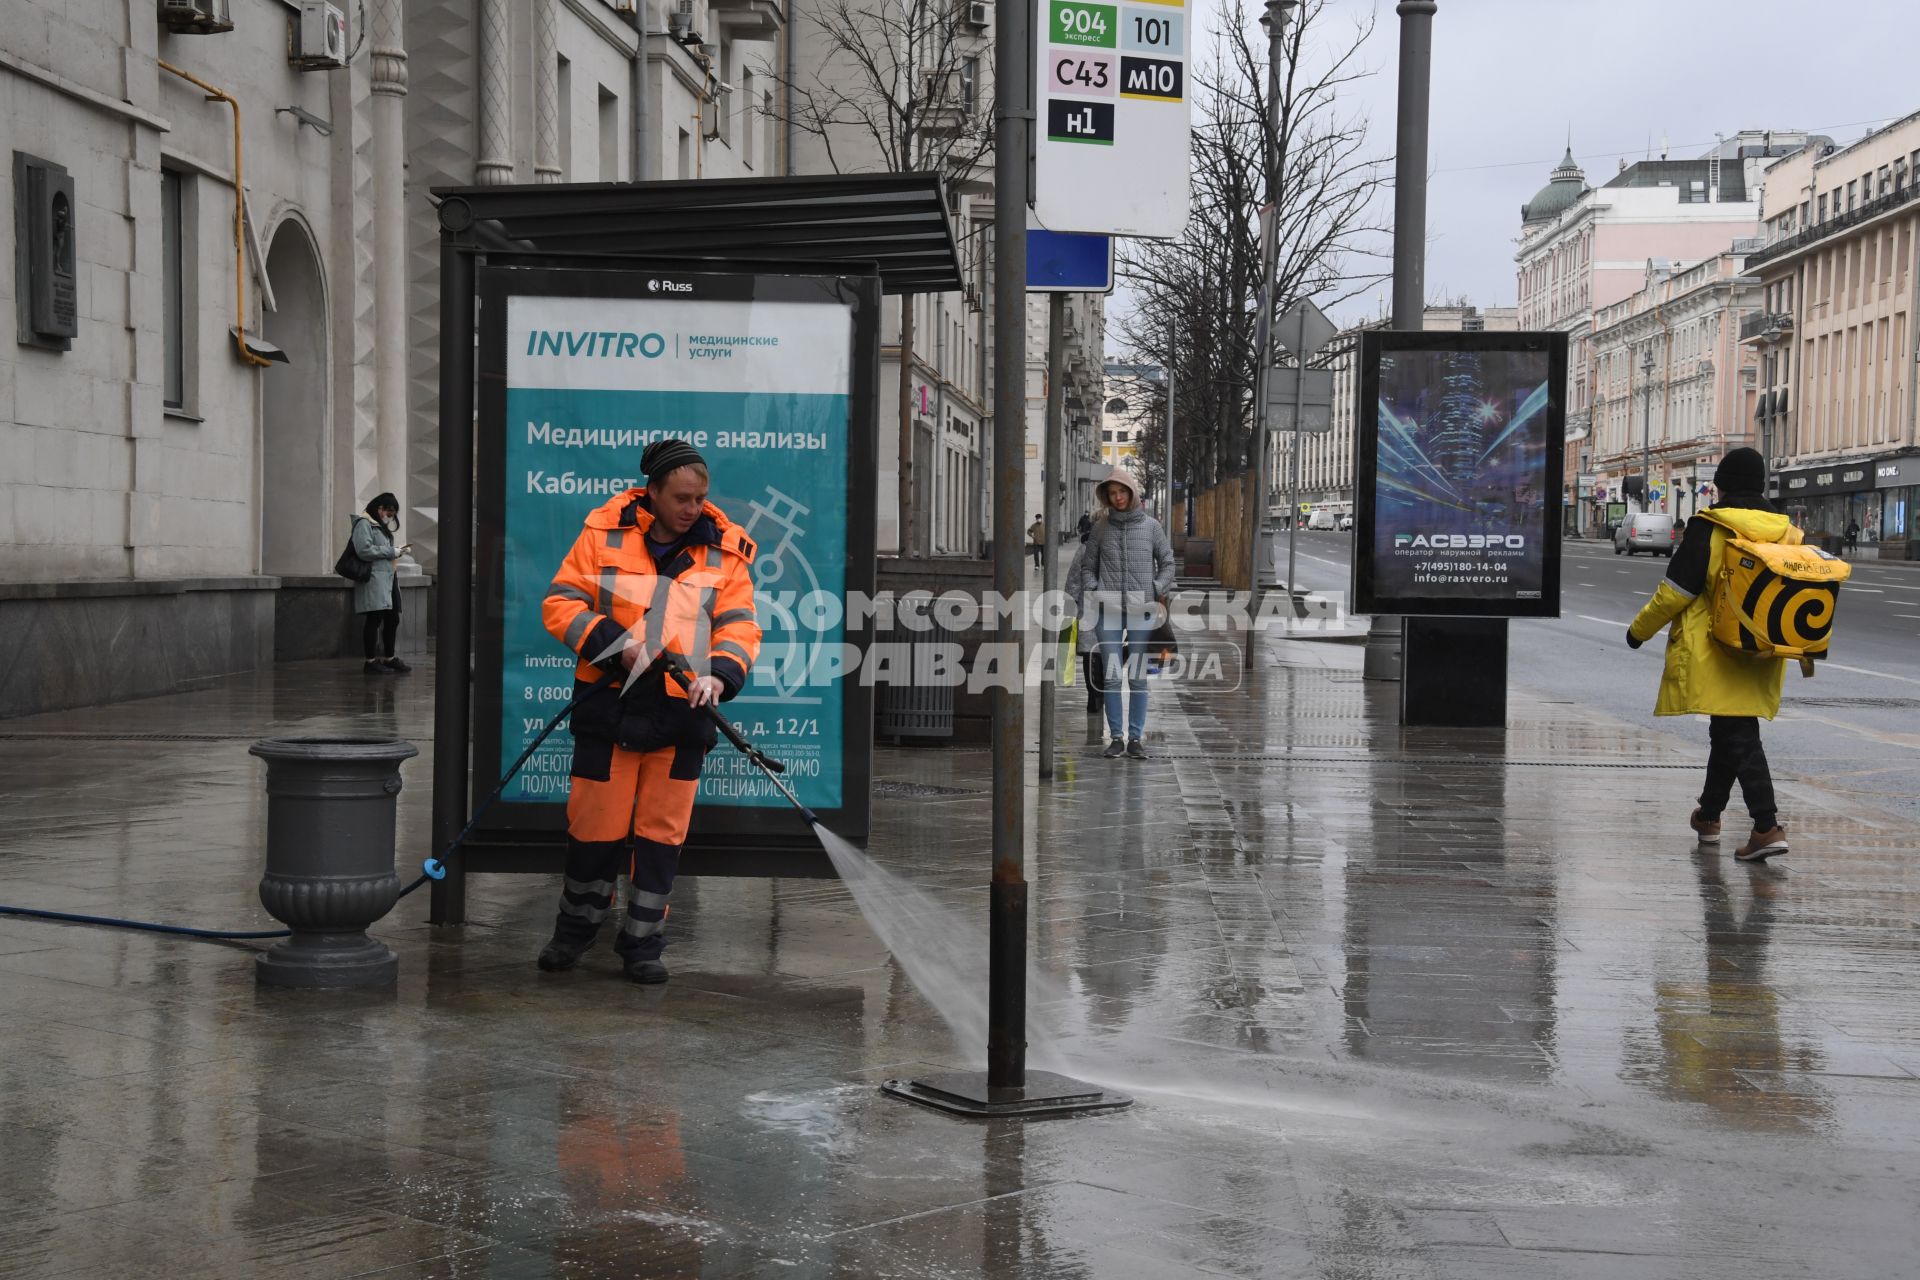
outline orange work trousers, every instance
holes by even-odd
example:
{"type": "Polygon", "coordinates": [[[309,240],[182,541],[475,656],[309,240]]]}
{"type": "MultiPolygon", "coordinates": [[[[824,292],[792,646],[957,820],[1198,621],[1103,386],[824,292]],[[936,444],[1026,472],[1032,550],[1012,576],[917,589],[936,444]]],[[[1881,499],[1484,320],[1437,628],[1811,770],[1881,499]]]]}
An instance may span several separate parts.
{"type": "Polygon", "coordinates": [[[587,843],[625,842],[629,836],[678,849],[685,841],[698,788],[698,755],[692,779],[670,777],[679,748],[671,747],[639,753],[615,747],[612,751],[608,779],[601,781],[576,776],[571,778],[567,810],[569,836],[587,843]]]}
{"type": "Polygon", "coordinates": [[[580,948],[590,943],[611,909],[616,879],[623,871],[630,877],[627,913],[614,947],[622,955],[654,960],[664,949],[667,906],[697,793],[703,753],[670,747],[641,753],[614,747],[606,780],[572,777],[568,805],[568,848],[564,883],[556,923],[555,939],[580,948]],[[675,771],[676,756],[683,766],[675,771]]]}

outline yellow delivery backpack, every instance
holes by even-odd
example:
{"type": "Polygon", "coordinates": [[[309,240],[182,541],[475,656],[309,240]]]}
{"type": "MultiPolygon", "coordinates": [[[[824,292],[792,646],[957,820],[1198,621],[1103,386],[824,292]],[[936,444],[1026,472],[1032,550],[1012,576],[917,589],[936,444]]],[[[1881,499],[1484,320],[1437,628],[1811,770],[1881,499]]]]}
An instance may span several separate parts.
{"type": "Polygon", "coordinates": [[[1722,563],[1711,590],[1711,629],[1714,639],[1729,648],[1751,656],[1799,660],[1804,677],[1814,675],[1813,661],[1827,653],[1835,615],[1839,586],[1850,578],[1851,566],[1838,557],[1803,543],[1801,529],[1789,525],[1786,542],[1748,541],[1723,524],[1727,531],[1722,563]]]}

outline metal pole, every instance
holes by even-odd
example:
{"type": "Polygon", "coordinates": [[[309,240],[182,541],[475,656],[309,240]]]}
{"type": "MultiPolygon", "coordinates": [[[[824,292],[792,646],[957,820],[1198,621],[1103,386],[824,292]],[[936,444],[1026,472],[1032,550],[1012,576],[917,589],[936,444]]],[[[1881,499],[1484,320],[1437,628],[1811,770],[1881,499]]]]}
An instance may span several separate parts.
{"type": "MultiPolygon", "coordinates": [[[[1023,509],[1025,500],[1027,211],[1030,203],[1030,154],[1034,83],[1030,73],[1032,0],[1003,0],[997,5],[994,271],[994,439],[993,551],[995,590],[1003,603],[1020,597],[1024,582],[1023,509]]],[[[1024,688],[1003,678],[990,691],[993,771],[992,874],[990,893],[988,1087],[1016,1089],[1025,1085],[1025,967],[1027,887],[1024,877],[1024,688]]],[[[992,637],[1002,655],[1010,654],[1022,638],[1021,618],[1011,611],[996,616],[992,637]]]]}
{"type": "MultiPolygon", "coordinates": [[[[1176,351],[1170,342],[1168,354],[1169,362],[1164,367],[1167,386],[1166,426],[1167,452],[1166,476],[1167,490],[1167,530],[1170,540],[1174,533],[1173,521],[1175,494],[1175,373],[1172,361],[1176,351]]],[[[1188,505],[1192,502],[1190,490],[1188,505]]],[[[1182,532],[1186,523],[1182,520],[1182,532]]]]}
{"type": "MultiPolygon", "coordinates": [[[[1059,588],[1058,544],[1065,504],[1057,497],[1063,480],[1064,454],[1062,435],[1064,408],[1065,344],[1065,294],[1055,291],[1049,299],[1047,391],[1045,456],[1041,516],[1043,527],[1042,547],[1044,598],[1051,602],[1059,588]]],[[[1040,705],[1039,778],[1051,779],[1054,775],[1056,692],[1057,678],[1044,661],[1041,665],[1040,705]]],[[[1049,659],[1055,655],[1058,641],[1050,634],[1044,634],[1049,659]]]]}
{"type": "Polygon", "coordinates": [[[1286,24],[1299,0],[1268,0],[1261,21],[1269,36],[1268,109],[1266,148],[1266,190],[1268,216],[1262,228],[1261,312],[1258,331],[1265,337],[1258,343],[1255,410],[1256,432],[1252,459],[1255,471],[1250,555],[1250,601],[1257,613],[1260,602],[1261,571],[1265,559],[1265,527],[1268,519],[1269,457],[1271,427],[1268,394],[1275,347],[1274,316],[1277,304],[1278,236],[1284,155],[1281,143],[1282,113],[1282,70],[1286,24]]]}
{"type": "MultiPolygon", "coordinates": [[[[470,646],[472,590],[474,358],[474,261],[471,253],[442,230],[440,282],[439,546],[435,588],[437,611],[431,848],[444,850],[465,824],[468,793],[470,646]]],[[[435,924],[461,924],[465,915],[465,873],[458,863],[431,886],[430,921],[435,924]]],[[[444,226],[467,210],[464,202],[447,201],[439,213],[444,226]]]]}
{"type": "Polygon", "coordinates": [[[1303,442],[1305,372],[1308,364],[1303,354],[1305,345],[1306,315],[1303,309],[1298,318],[1293,347],[1296,354],[1296,388],[1292,437],[1290,443],[1290,459],[1288,563],[1286,588],[1296,617],[1306,617],[1301,595],[1296,589],[1296,559],[1299,512],[1298,496],[1300,477],[1300,458],[1303,442]]]}
{"type": "MultiPolygon", "coordinates": [[[[1424,244],[1426,223],[1431,45],[1432,20],[1437,8],[1436,0],[1400,0],[1396,11],[1401,20],[1396,138],[1393,287],[1391,328],[1416,332],[1424,327],[1424,244]]],[[[1378,680],[1399,680],[1403,639],[1400,619],[1375,614],[1366,642],[1364,676],[1378,680]]]]}

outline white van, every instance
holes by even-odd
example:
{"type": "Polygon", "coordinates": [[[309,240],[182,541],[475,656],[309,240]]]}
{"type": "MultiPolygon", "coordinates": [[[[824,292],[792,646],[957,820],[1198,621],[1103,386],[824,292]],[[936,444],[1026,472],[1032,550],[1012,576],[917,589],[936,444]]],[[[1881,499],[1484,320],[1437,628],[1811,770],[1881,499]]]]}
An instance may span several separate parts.
{"type": "Polygon", "coordinates": [[[1614,553],[1632,555],[1639,550],[1671,557],[1681,537],[1682,529],[1669,514],[1655,512],[1630,514],[1614,531],[1614,553]]]}
{"type": "Polygon", "coordinates": [[[1328,509],[1311,511],[1306,527],[1310,530],[1334,531],[1337,527],[1337,519],[1335,513],[1328,509]]]}

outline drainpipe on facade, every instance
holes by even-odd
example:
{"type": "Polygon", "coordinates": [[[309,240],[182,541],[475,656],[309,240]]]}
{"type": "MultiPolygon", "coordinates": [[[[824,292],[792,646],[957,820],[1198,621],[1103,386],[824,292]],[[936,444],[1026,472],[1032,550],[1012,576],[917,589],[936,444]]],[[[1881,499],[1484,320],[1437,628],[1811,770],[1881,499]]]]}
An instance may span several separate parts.
{"type": "Polygon", "coordinates": [[[632,181],[639,182],[649,180],[647,149],[650,81],[647,6],[642,2],[628,16],[636,34],[637,51],[630,74],[630,93],[633,101],[630,170],[632,181]]]}
{"type": "Polygon", "coordinates": [[[795,55],[795,24],[797,20],[796,6],[789,2],[784,6],[785,20],[783,48],[784,65],[783,84],[783,130],[784,172],[788,177],[794,174],[794,148],[795,130],[792,106],[796,60],[795,55]]]}
{"type": "Polygon", "coordinates": [[[394,493],[407,519],[413,516],[408,499],[408,344],[390,339],[407,332],[407,295],[404,110],[408,84],[408,60],[404,45],[403,0],[375,0],[371,7],[373,38],[370,60],[373,163],[374,294],[376,331],[383,339],[375,342],[376,480],[373,492],[355,495],[355,504],[384,488],[394,493]]]}
{"type": "MultiPolygon", "coordinates": [[[[1909,424],[1904,443],[1909,449],[1920,444],[1920,216],[1912,220],[1914,224],[1914,260],[1909,264],[1914,281],[1913,302],[1910,308],[1908,330],[1909,350],[1905,357],[1909,413],[1909,424]]],[[[1913,181],[1920,182],[1920,172],[1913,175],[1913,181]]]]}
{"type": "MultiPolygon", "coordinates": [[[[1664,351],[1663,392],[1663,466],[1668,468],[1668,498],[1672,501],[1671,464],[1671,451],[1672,445],[1670,416],[1673,360],[1673,342],[1670,324],[1664,317],[1662,305],[1656,302],[1653,309],[1655,319],[1661,326],[1664,351]]],[[[1670,275],[1664,286],[1671,292],[1673,279],[1670,275]]],[[[1651,484],[1650,467],[1647,483],[1651,484]]],[[[1678,502],[1672,502],[1672,506],[1677,509],[1678,502]]]]}
{"type": "Polygon", "coordinates": [[[946,505],[942,488],[942,462],[946,446],[945,405],[947,382],[947,333],[944,303],[945,294],[940,294],[935,299],[935,323],[936,327],[934,372],[935,398],[933,431],[934,441],[930,463],[929,507],[930,511],[929,555],[938,555],[941,549],[942,533],[941,527],[946,505]]]}
{"type": "Polygon", "coordinates": [[[256,368],[269,367],[272,361],[255,353],[246,341],[246,295],[245,204],[243,168],[241,116],[239,104],[231,95],[164,61],[155,60],[159,68],[192,84],[203,91],[209,101],[221,102],[228,106],[232,114],[233,156],[235,285],[235,322],[233,334],[237,352],[243,363],[256,368]]]}

